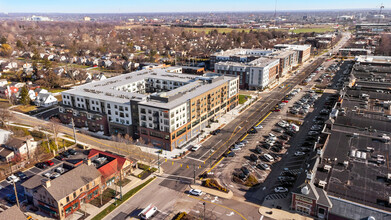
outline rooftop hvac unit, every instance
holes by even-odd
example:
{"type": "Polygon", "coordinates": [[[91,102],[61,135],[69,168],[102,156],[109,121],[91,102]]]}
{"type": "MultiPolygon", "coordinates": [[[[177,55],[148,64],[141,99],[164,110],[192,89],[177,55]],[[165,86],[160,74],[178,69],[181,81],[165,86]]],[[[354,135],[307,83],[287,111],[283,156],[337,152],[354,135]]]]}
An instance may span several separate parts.
{"type": "Polygon", "coordinates": [[[355,157],[356,151],[357,150],[351,150],[350,155],[350,157],[355,157]]]}
{"type": "Polygon", "coordinates": [[[361,158],[361,152],[359,151],[356,152],[356,157],[359,158],[361,158]]]}
{"type": "Polygon", "coordinates": [[[367,157],[367,153],[363,152],[361,154],[361,159],[364,159],[364,161],[367,157]]]}
{"type": "Polygon", "coordinates": [[[327,182],[322,180],[320,180],[318,185],[323,188],[326,186],[327,182]]]}

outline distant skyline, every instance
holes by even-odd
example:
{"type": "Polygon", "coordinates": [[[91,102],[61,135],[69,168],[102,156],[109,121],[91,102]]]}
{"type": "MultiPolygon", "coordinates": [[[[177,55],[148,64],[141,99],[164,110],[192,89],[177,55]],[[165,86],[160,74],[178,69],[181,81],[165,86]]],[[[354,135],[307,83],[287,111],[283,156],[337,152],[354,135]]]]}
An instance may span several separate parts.
{"type": "MultiPolygon", "coordinates": [[[[28,13],[133,13],[156,12],[204,12],[239,11],[274,11],[275,5],[275,0],[193,0],[189,1],[171,0],[141,0],[137,1],[133,0],[77,0],[0,0],[0,12],[13,13],[21,12],[28,13]]],[[[277,0],[277,10],[283,11],[292,10],[309,10],[368,9],[378,9],[382,2],[386,10],[391,9],[391,3],[378,0],[371,1],[367,0],[328,0],[324,1],[312,0],[277,0]]]]}

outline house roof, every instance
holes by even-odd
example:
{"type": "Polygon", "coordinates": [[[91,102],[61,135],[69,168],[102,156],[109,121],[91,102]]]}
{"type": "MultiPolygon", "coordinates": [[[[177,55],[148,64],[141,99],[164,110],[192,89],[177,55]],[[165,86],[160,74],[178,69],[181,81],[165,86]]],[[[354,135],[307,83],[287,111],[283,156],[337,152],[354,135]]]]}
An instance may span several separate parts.
{"type": "Polygon", "coordinates": [[[5,145],[8,145],[6,146],[11,147],[17,149],[21,147],[25,144],[25,140],[20,138],[12,138],[8,141],[7,141],[5,145]]]}
{"type": "Polygon", "coordinates": [[[118,160],[117,165],[117,170],[121,170],[122,169],[124,164],[126,161],[130,161],[130,163],[132,163],[134,162],[124,157],[106,152],[95,149],[91,149],[88,156],[88,159],[92,159],[91,158],[96,156],[100,154],[117,159],[118,160]]]}
{"type": "Polygon", "coordinates": [[[25,220],[27,219],[23,212],[15,205],[16,206],[13,206],[0,213],[0,219],[6,219],[21,220],[25,220]]]}
{"type": "Polygon", "coordinates": [[[6,158],[8,156],[12,153],[13,153],[13,151],[3,147],[1,147],[0,150],[0,157],[6,158]]]}
{"type": "Polygon", "coordinates": [[[21,184],[24,187],[28,189],[33,189],[42,185],[43,181],[44,180],[48,180],[48,179],[40,175],[35,175],[33,176],[21,184]]]}
{"type": "Polygon", "coordinates": [[[55,179],[51,180],[50,187],[47,188],[42,185],[51,196],[56,200],[60,200],[84,186],[88,183],[101,176],[100,172],[93,166],[85,165],[87,164],[83,164],[79,166],[55,179]]]}

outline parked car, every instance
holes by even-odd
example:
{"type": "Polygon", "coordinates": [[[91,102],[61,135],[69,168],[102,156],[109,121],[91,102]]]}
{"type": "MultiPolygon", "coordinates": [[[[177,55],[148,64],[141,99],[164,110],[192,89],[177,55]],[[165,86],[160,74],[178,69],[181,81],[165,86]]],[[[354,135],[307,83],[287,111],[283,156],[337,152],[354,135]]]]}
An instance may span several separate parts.
{"type": "Polygon", "coordinates": [[[60,173],[58,174],[63,174],[65,171],[65,169],[61,167],[57,167],[55,170],[55,172],[60,173]]]}
{"type": "Polygon", "coordinates": [[[60,176],[61,176],[61,174],[56,172],[53,172],[50,177],[50,179],[54,179],[60,176]]]}
{"type": "Polygon", "coordinates": [[[20,181],[20,178],[12,174],[13,175],[8,176],[6,179],[6,181],[10,184],[16,183],[16,182],[20,181]]]}
{"type": "Polygon", "coordinates": [[[249,134],[253,134],[258,133],[256,129],[253,128],[248,131],[249,134]]]}
{"type": "Polygon", "coordinates": [[[264,154],[263,156],[266,160],[270,162],[274,162],[274,158],[269,154],[264,154]]]}
{"type": "Polygon", "coordinates": [[[251,173],[250,172],[247,167],[244,167],[244,165],[241,169],[241,170],[243,173],[244,174],[247,176],[251,173]]]}
{"type": "Polygon", "coordinates": [[[77,151],[73,149],[70,149],[66,151],[71,155],[76,155],[77,153],[77,151]]]}
{"type": "Polygon", "coordinates": [[[270,166],[268,164],[262,163],[260,163],[256,165],[257,168],[265,170],[270,170],[270,166]]]}
{"type": "Polygon", "coordinates": [[[258,158],[255,154],[251,154],[250,156],[250,160],[255,161],[255,163],[258,159],[258,158]]]}
{"type": "Polygon", "coordinates": [[[54,164],[55,163],[50,160],[49,160],[45,162],[48,166],[53,166],[54,164]]]}
{"type": "Polygon", "coordinates": [[[35,166],[41,169],[45,169],[48,165],[47,164],[43,162],[38,162],[40,163],[35,164],[35,166]]]}
{"type": "Polygon", "coordinates": [[[211,132],[212,135],[216,135],[220,133],[221,131],[221,129],[217,129],[211,132]]]}
{"type": "Polygon", "coordinates": [[[196,151],[202,146],[198,144],[193,146],[192,146],[190,150],[192,151],[196,151]]]}
{"type": "Polygon", "coordinates": [[[27,176],[27,175],[20,171],[19,171],[16,173],[14,174],[22,180],[29,178],[27,176]]]}
{"type": "Polygon", "coordinates": [[[66,159],[65,157],[61,155],[57,155],[55,158],[58,160],[63,161],[66,159]]]}
{"type": "Polygon", "coordinates": [[[282,135],[278,137],[281,139],[284,140],[289,140],[289,136],[287,135],[282,135]]]}
{"type": "Polygon", "coordinates": [[[288,191],[288,189],[284,187],[276,187],[275,189],[274,187],[274,192],[279,193],[289,192],[288,191]]]}
{"type": "Polygon", "coordinates": [[[193,195],[198,196],[202,195],[202,191],[198,189],[190,189],[189,192],[189,194],[193,195]]]}
{"type": "Polygon", "coordinates": [[[301,156],[305,155],[305,152],[299,151],[298,151],[293,154],[296,156],[301,156]]]}
{"type": "Polygon", "coordinates": [[[262,150],[261,145],[257,145],[254,151],[259,154],[263,153],[262,152],[262,150]]]}
{"type": "Polygon", "coordinates": [[[253,128],[257,129],[262,129],[264,127],[262,125],[258,125],[253,128]]]}
{"type": "Polygon", "coordinates": [[[70,154],[66,151],[61,154],[64,158],[69,158],[70,154]]]}

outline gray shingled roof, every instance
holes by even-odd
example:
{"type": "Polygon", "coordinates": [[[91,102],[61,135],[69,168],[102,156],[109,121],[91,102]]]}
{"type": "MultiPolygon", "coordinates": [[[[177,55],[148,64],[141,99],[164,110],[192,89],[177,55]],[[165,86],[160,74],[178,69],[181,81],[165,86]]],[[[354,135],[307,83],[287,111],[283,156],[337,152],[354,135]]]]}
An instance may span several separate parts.
{"type": "Polygon", "coordinates": [[[70,171],[51,181],[51,186],[46,189],[52,196],[55,200],[59,200],[74,192],[93,180],[102,175],[100,173],[94,166],[90,165],[83,164],[70,171]]]}
{"type": "Polygon", "coordinates": [[[0,213],[0,219],[17,220],[24,220],[28,219],[26,217],[20,209],[19,209],[17,205],[13,206],[0,213]]]}

